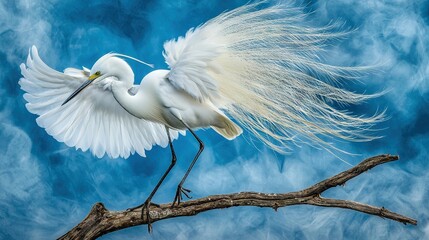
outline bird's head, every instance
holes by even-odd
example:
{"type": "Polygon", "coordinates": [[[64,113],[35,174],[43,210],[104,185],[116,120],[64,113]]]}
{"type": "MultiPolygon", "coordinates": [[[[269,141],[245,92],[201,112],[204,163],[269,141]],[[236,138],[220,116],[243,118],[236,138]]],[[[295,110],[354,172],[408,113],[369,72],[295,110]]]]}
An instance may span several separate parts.
{"type": "Polygon", "coordinates": [[[97,60],[91,69],[89,75],[88,80],[91,83],[96,82],[101,83],[107,79],[110,80],[107,82],[117,81],[121,82],[131,87],[133,83],[134,79],[134,74],[130,66],[122,59],[118,57],[114,54],[109,53],[97,60]]]}
{"type": "Polygon", "coordinates": [[[73,98],[79,93],[91,84],[95,83],[102,86],[105,89],[109,88],[114,82],[120,83],[125,85],[126,87],[130,88],[133,86],[134,78],[134,74],[131,68],[126,61],[124,61],[121,57],[128,58],[139,62],[146,65],[153,67],[152,65],[126,55],[111,53],[106,54],[96,61],[91,69],[87,80],[76,90],[66,99],[62,105],[66,104],[69,101],[73,98]]]}

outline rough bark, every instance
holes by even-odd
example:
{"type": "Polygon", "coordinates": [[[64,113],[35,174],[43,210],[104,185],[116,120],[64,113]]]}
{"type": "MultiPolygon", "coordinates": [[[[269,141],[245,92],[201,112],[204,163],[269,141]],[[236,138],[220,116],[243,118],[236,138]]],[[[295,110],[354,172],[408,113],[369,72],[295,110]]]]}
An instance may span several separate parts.
{"type": "MultiPolygon", "coordinates": [[[[249,192],[245,192],[221,195],[215,195],[188,201],[182,203],[178,206],[171,207],[172,203],[162,204],[158,206],[152,205],[150,208],[151,223],[165,219],[183,216],[192,216],[205,211],[232,207],[237,206],[246,206],[269,207],[275,209],[286,206],[303,204],[327,207],[345,208],[389,219],[403,223],[416,225],[417,221],[413,219],[388,210],[383,207],[377,207],[353,201],[347,200],[324,198],[320,196],[326,190],[340,185],[344,185],[347,181],[376,166],[385,163],[398,160],[399,156],[385,155],[381,155],[369,158],[352,168],[300,191],[280,194],[273,194],[249,192]]],[[[95,239],[107,233],[126,228],[138,225],[147,224],[147,219],[145,214],[141,214],[141,207],[130,210],[118,211],[110,211],[106,209],[102,203],[96,203],[91,210],[87,217],[80,223],[64,235],[58,239],[95,239]]]]}

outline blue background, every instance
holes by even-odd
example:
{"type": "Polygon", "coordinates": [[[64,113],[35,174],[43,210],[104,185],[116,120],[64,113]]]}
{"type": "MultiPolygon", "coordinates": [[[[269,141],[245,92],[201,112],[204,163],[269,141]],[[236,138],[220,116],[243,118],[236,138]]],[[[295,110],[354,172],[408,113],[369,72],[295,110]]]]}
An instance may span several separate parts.
{"type": "MultiPolygon", "coordinates": [[[[111,51],[127,54],[155,64],[158,69],[167,67],[161,55],[163,41],[185,34],[187,29],[197,26],[222,12],[244,4],[247,0],[222,1],[202,0],[113,1],[1,0],[0,5],[0,144],[0,239],[50,239],[60,236],[84,218],[94,203],[100,201],[109,209],[119,210],[141,204],[169,164],[171,151],[156,146],[145,159],[135,155],[128,159],[97,159],[88,152],[81,152],[57,142],[35,123],[36,116],[27,111],[17,82],[20,77],[19,64],[25,61],[30,46],[37,45],[43,60],[59,71],[67,67],[90,67],[102,55],[111,51]]],[[[378,167],[352,180],[345,185],[328,191],[325,196],[347,199],[380,206],[417,219],[419,226],[408,226],[392,221],[347,210],[306,206],[294,206],[275,210],[246,207],[211,211],[192,217],[170,219],[155,223],[153,235],[146,233],[146,226],[134,227],[106,235],[100,239],[227,239],[429,239],[429,174],[428,170],[429,114],[428,48],[429,44],[429,1],[417,0],[356,0],[314,1],[309,0],[295,2],[308,13],[308,25],[322,26],[334,21],[339,22],[343,29],[355,29],[344,39],[330,44],[324,55],[325,62],[341,65],[381,65],[360,80],[366,84],[351,86],[352,90],[372,92],[387,89],[387,94],[362,106],[352,107],[354,112],[371,114],[377,109],[387,109],[390,119],[378,126],[384,138],[368,143],[338,143],[338,147],[361,155],[341,157],[354,165],[364,158],[381,153],[399,154],[402,160],[378,167]]],[[[289,155],[281,155],[259,145],[258,150],[249,143],[249,133],[233,141],[224,140],[210,129],[199,133],[207,147],[185,185],[192,190],[195,198],[215,194],[245,191],[278,192],[296,191],[350,167],[325,151],[306,147],[296,147],[289,155]]],[[[174,142],[178,153],[178,164],[154,198],[154,202],[163,203],[173,200],[176,186],[197,149],[194,139],[189,135],[174,142]]],[[[150,70],[132,62],[137,82],[150,70]]]]}

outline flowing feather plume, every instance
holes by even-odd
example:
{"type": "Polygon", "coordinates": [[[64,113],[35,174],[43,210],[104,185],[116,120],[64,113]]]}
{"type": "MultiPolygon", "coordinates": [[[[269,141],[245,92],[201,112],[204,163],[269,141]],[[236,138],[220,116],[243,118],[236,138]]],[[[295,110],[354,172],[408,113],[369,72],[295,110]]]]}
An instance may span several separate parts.
{"type": "Polygon", "coordinates": [[[326,42],[343,36],[345,32],[334,32],[332,26],[317,28],[302,25],[306,17],[300,8],[292,8],[285,4],[280,4],[264,7],[268,2],[263,1],[246,5],[220,15],[197,28],[189,30],[184,37],[166,42],[164,56],[171,69],[169,77],[175,86],[182,89],[200,101],[210,101],[218,107],[227,109],[229,115],[255,135],[268,146],[279,152],[289,151],[291,144],[300,144],[305,143],[328,149],[334,148],[329,139],[342,139],[350,141],[369,141],[378,137],[371,134],[371,127],[384,119],[384,111],[368,117],[354,115],[346,111],[339,110],[334,106],[360,104],[383,93],[368,95],[352,92],[342,88],[343,81],[354,81],[357,75],[365,71],[366,67],[346,67],[334,66],[322,63],[317,56],[323,49],[326,42]]]}

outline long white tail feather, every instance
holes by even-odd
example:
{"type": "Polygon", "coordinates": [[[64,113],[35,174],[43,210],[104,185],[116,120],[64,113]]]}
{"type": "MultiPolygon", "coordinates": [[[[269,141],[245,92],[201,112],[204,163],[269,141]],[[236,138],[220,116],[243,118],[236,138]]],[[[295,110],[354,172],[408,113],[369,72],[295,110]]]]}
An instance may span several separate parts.
{"type": "Polygon", "coordinates": [[[218,107],[227,109],[228,114],[260,139],[268,146],[277,151],[282,152],[289,150],[289,144],[309,143],[314,146],[335,149],[332,143],[327,140],[340,139],[352,141],[369,141],[378,137],[371,134],[371,127],[384,119],[384,111],[369,117],[354,115],[348,112],[336,109],[334,105],[358,104],[382,94],[366,95],[352,92],[342,88],[342,82],[346,80],[355,80],[357,75],[365,71],[366,68],[333,66],[321,63],[317,56],[322,50],[327,41],[345,35],[341,32],[332,32],[332,26],[317,28],[303,26],[306,17],[299,8],[290,8],[283,4],[279,4],[265,8],[261,8],[265,1],[246,5],[222,14],[199,27],[188,31],[185,38],[167,42],[164,47],[166,60],[172,69],[172,82],[180,88],[185,89],[192,85],[191,95],[198,99],[207,99],[218,107]],[[210,51],[194,68],[184,73],[185,67],[178,69],[193,57],[188,47],[200,47],[210,51]],[[188,77],[188,80],[181,82],[174,79],[174,74],[188,77]],[[205,76],[201,80],[193,80],[193,71],[205,76]],[[189,58],[180,62],[180,54],[189,58]]]}

